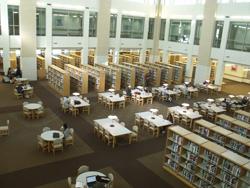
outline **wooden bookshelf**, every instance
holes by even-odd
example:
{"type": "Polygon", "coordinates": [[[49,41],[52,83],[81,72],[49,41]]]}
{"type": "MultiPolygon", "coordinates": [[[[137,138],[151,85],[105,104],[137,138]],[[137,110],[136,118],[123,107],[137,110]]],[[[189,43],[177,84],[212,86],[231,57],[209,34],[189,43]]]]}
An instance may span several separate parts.
{"type": "Polygon", "coordinates": [[[200,135],[205,138],[217,143],[218,144],[228,148],[229,149],[245,157],[250,158],[249,151],[249,147],[248,143],[250,143],[250,139],[247,138],[221,127],[202,119],[203,120],[196,120],[194,123],[193,128],[193,132],[194,132],[200,135]]]}
{"type": "Polygon", "coordinates": [[[131,55],[127,54],[121,54],[119,57],[119,63],[133,63],[132,59],[133,61],[133,59],[131,55]]]}
{"type": "Polygon", "coordinates": [[[61,61],[64,65],[67,64],[75,65],[75,59],[72,57],[64,54],[60,54],[59,57],[61,60],[61,61]]]}
{"type": "Polygon", "coordinates": [[[250,124],[236,119],[232,117],[222,114],[216,116],[216,121],[215,119],[216,124],[217,124],[229,130],[236,132],[241,135],[245,137],[250,138],[250,124]]]}
{"type": "Polygon", "coordinates": [[[93,55],[88,55],[88,64],[93,66],[94,64],[94,60],[95,56],[93,55]]]}
{"type": "Polygon", "coordinates": [[[45,58],[41,56],[37,56],[37,74],[38,80],[42,80],[46,79],[46,75],[45,62],[45,58]]]}
{"type": "Polygon", "coordinates": [[[138,65],[139,65],[139,66],[148,68],[150,77],[151,78],[150,80],[150,84],[157,87],[161,85],[161,68],[153,66],[149,64],[142,63],[136,62],[132,63],[138,65]]]}
{"type": "Polygon", "coordinates": [[[50,87],[51,87],[59,93],[60,95],[65,96],[69,96],[70,94],[70,78],[68,73],[62,69],[54,65],[49,65],[48,68],[48,82],[50,87]]]}
{"type": "Polygon", "coordinates": [[[64,64],[59,57],[55,56],[52,56],[52,64],[62,69],[64,69],[64,64]]]}
{"type": "Polygon", "coordinates": [[[140,66],[135,64],[127,63],[124,62],[122,63],[121,64],[131,68],[135,68],[135,74],[136,72],[135,81],[135,85],[138,86],[146,86],[146,76],[147,76],[149,72],[148,68],[140,66]]]}
{"type": "Polygon", "coordinates": [[[10,66],[12,69],[16,69],[17,67],[17,60],[16,53],[15,52],[11,52],[10,55],[10,66]]]}
{"type": "Polygon", "coordinates": [[[81,56],[74,53],[71,53],[70,56],[74,58],[74,64],[76,67],[80,67],[81,63],[81,56]]]}
{"type": "Polygon", "coordinates": [[[120,69],[121,73],[121,87],[124,88],[128,87],[130,84],[131,88],[134,88],[135,86],[135,68],[126,66],[119,64],[111,64],[110,62],[109,66],[111,67],[120,69]]]}
{"type": "Polygon", "coordinates": [[[120,90],[121,86],[121,73],[120,69],[112,67],[102,64],[99,64],[97,63],[96,62],[95,67],[97,67],[102,70],[104,70],[106,74],[105,77],[105,85],[106,89],[114,88],[116,90],[120,90]]]}
{"type": "Polygon", "coordinates": [[[190,187],[196,187],[200,188],[209,187],[224,187],[226,183],[230,185],[226,187],[230,187],[241,188],[244,182],[249,183],[248,180],[250,176],[249,172],[250,162],[249,160],[217,144],[199,136],[179,126],[172,126],[168,128],[164,159],[163,168],[170,173],[185,183],[190,187]]]}
{"type": "Polygon", "coordinates": [[[146,62],[146,64],[156,67],[160,68],[161,69],[161,73],[160,84],[161,85],[165,83],[168,83],[169,85],[172,84],[172,71],[173,71],[172,67],[167,66],[166,64],[162,64],[152,63],[146,62]]]}
{"type": "Polygon", "coordinates": [[[64,69],[65,67],[65,71],[69,73],[70,77],[70,87],[74,89],[79,92],[79,93],[84,94],[88,93],[88,73],[87,71],[70,64],[65,64],[64,69]]]}
{"type": "Polygon", "coordinates": [[[236,112],[235,110],[234,116],[235,118],[242,121],[250,124],[250,112],[248,112],[241,110],[237,110],[236,112]]]}
{"type": "Polygon", "coordinates": [[[92,66],[90,65],[85,64],[81,65],[81,68],[87,71],[88,73],[89,78],[88,81],[89,79],[89,84],[92,84],[94,87],[98,92],[102,92],[105,91],[105,71],[97,67],[92,66]]]}

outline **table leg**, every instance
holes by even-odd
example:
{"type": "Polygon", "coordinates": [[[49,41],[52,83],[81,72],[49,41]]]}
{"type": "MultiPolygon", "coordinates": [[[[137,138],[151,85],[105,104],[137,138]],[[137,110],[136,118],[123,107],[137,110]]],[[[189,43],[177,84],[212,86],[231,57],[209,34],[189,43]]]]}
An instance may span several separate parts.
{"type": "Polygon", "coordinates": [[[88,106],[88,116],[90,113],[90,106],[88,106]]]}
{"type": "Polygon", "coordinates": [[[112,146],[114,149],[115,145],[115,137],[113,137],[113,141],[112,146]]]}
{"type": "Polygon", "coordinates": [[[130,133],[129,136],[129,144],[131,144],[131,139],[132,141],[131,135],[130,133]]]}

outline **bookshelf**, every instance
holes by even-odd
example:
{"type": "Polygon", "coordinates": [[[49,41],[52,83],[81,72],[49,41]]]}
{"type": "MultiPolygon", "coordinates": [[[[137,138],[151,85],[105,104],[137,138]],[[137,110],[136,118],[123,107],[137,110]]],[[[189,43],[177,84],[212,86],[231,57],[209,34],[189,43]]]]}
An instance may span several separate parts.
{"type": "Polygon", "coordinates": [[[146,86],[146,76],[147,76],[149,72],[148,68],[144,67],[134,64],[124,62],[122,63],[121,64],[131,68],[135,68],[135,85],[138,86],[146,86]]]}
{"type": "Polygon", "coordinates": [[[218,144],[228,148],[229,149],[245,157],[250,158],[249,151],[250,153],[250,146],[249,148],[250,139],[249,139],[238,134],[216,125],[205,120],[201,119],[202,120],[196,120],[194,123],[193,128],[193,132],[194,132],[200,135],[205,138],[217,143],[218,144]]]}
{"type": "Polygon", "coordinates": [[[105,77],[105,85],[106,89],[113,88],[116,90],[120,90],[121,84],[121,73],[120,69],[112,67],[102,64],[99,64],[97,63],[96,62],[95,67],[97,67],[102,70],[104,70],[106,74],[105,77]]]}
{"type": "Polygon", "coordinates": [[[151,79],[150,78],[151,82],[150,80],[151,83],[150,84],[157,87],[161,85],[161,68],[153,66],[149,64],[142,63],[136,62],[132,63],[138,65],[139,65],[139,66],[148,68],[149,72],[149,75],[151,79]]]}
{"type": "Polygon", "coordinates": [[[216,124],[217,124],[227,129],[235,132],[245,137],[250,138],[250,127],[249,123],[244,122],[236,119],[232,117],[222,114],[216,116],[216,121],[215,119],[216,124]]]}
{"type": "Polygon", "coordinates": [[[81,68],[87,71],[88,72],[88,76],[89,84],[93,84],[91,85],[95,87],[94,88],[99,92],[101,92],[105,91],[105,71],[101,69],[100,68],[85,64],[83,64],[82,63],[81,68]]]}
{"type": "Polygon", "coordinates": [[[111,67],[120,69],[121,73],[121,87],[124,88],[128,87],[130,84],[131,88],[134,88],[135,86],[135,68],[126,66],[119,64],[111,64],[110,62],[109,66],[111,67]]]}
{"type": "Polygon", "coordinates": [[[67,64],[75,65],[75,59],[72,57],[64,54],[60,54],[59,57],[61,60],[61,61],[64,65],[67,64]]]}
{"type": "Polygon", "coordinates": [[[234,116],[235,118],[244,122],[249,123],[250,123],[250,113],[242,110],[237,110],[236,112],[235,110],[234,116]]]}
{"type": "Polygon", "coordinates": [[[222,188],[226,187],[231,188],[237,188],[248,187],[249,181],[250,176],[249,172],[250,162],[249,160],[217,144],[199,136],[179,126],[172,126],[168,128],[164,159],[163,167],[166,171],[170,173],[185,183],[190,187],[194,187],[203,188],[205,187],[222,188]]]}
{"type": "Polygon", "coordinates": [[[67,72],[60,68],[54,65],[49,65],[48,68],[48,82],[50,87],[51,87],[59,93],[60,95],[65,96],[69,96],[70,94],[70,81],[69,74],[67,72]]]}
{"type": "Polygon", "coordinates": [[[131,55],[127,54],[121,54],[119,57],[119,63],[124,63],[122,62],[129,63],[133,63],[132,59],[133,61],[133,59],[131,55]]]}
{"type": "Polygon", "coordinates": [[[44,80],[46,77],[45,61],[45,58],[41,56],[37,56],[37,74],[38,80],[44,80]]]}
{"type": "Polygon", "coordinates": [[[173,69],[170,67],[166,65],[168,64],[159,64],[146,62],[146,64],[156,67],[160,68],[161,69],[161,73],[160,84],[161,85],[165,83],[168,83],[169,85],[172,84],[172,73],[173,69]]]}
{"type": "Polygon", "coordinates": [[[80,67],[81,63],[81,56],[74,53],[71,53],[70,56],[74,58],[74,64],[76,67],[80,67]]]}
{"type": "Polygon", "coordinates": [[[65,67],[65,71],[69,73],[70,77],[70,87],[82,94],[84,94],[88,93],[88,72],[85,70],[79,68],[73,65],[69,64],[65,64],[64,69],[65,67]]]}
{"type": "Polygon", "coordinates": [[[52,64],[62,69],[64,69],[64,64],[59,57],[55,56],[52,56],[52,64]]]}

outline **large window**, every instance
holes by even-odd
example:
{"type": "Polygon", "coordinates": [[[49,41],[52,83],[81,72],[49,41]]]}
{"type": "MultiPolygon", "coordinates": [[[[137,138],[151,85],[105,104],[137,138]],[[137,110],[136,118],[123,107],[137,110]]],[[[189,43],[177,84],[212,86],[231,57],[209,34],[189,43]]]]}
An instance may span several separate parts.
{"type": "Polygon", "coordinates": [[[164,40],[165,38],[165,31],[166,23],[166,19],[161,19],[160,32],[159,40],[160,38],[160,40],[164,40]]]}
{"type": "Polygon", "coordinates": [[[19,35],[19,7],[17,6],[12,5],[8,5],[8,14],[9,30],[9,35],[19,35]]]}
{"type": "Polygon", "coordinates": [[[52,34],[54,36],[83,36],[83,12],[78,11],[74,11],[62,10],[53,9],[52,34]]]}
{"type": "Polygon", "coordinates": [[[149,24],[148,35],[148,39],[153,39],[154,31],[154,20],[156,19],[152,18],[149,18],[149,24]]]}
{"type": "Polygon", "coordinates": [[[97,12],[90,12],[89,19],[89,37],[96,37],[97,35],[97,12]]]}
{"type": "Polygon", "coordinates": [[[46,12],[45,8],[37,8],[36,13],[36,22],[37,32],[37,36],[45,36],[46,32],[46,12]]]}
{"type": "Polygon", "coordinates": [[[227,49],[237,50],[250,52],[250,22],[231,22],[230,25],[228,38],[227,43],[227,49]]]}
{"type": "Polygon", "coordinates": [[[213,42],[213,47],[218,48],[220,48],[221,40],[223,31],[224,21],[216,21],[215,29],[214,33],[213,42]]]}
{"type": "Polygon", "coordinates": [[[117,19],[117,15],[115,14],[111,14],[110,19],[110,38],[115,38],[116,37],[116,33],[117,19]]]}
{"type": "Polygon", "coordinates": [[[191,21],[189,20],[170,20],[169,38],[169,41],[184,43],[189,43],[190,34],[191,28],[191,21]]]}
{"type": "Polygon", "coordinates": [[[143,37],[144,27],[144,23],[145,19],[142,17],[126,16],[122,16],[121,33],[121,38],[127,38],[142,39],[143,37]]]}
{"type": "Polygon", "coordinates": [[[195,33],[194,40],[194,45],[199,45],[200,43],[201,30],[202,26],[202,20],[197,20],[196,23],[195,33]]]}

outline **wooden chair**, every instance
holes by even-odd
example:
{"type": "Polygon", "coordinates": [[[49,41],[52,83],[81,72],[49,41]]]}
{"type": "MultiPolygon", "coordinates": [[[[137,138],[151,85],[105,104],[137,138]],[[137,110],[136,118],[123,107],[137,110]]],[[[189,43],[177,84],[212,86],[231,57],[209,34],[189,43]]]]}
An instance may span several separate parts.
{"type": "Polygon", "coordinates": [[[121,101],[120,103],[119,101],[119,108],[125,108],[125,101],[121,101]]]}
{"type": "Polygon", "coordinates": [[[56,151],[63,151],[63,143],[62,139],[55,139],[57,140],[53,141],[52,146],[51,144],[53,153],[54,155],[56,151]]]}
{"type": "Polygon", "coordinates": [[[37,139],[38,149],[41,149],[44,153],[44,151],[48,150],[48,143],[42,139],[40,135],[37,135],[37,139]]]}
{"type": "Polygon", "coordinates": [[[174,124],[179,123],[180,123],[181,119],[181,115],[178,113],[174,112],[173,115],[173,122],[174,124]]]}
{"type": "Polygon", "coordinates": [[[124,128],[125,126],[125,122],[120,122],[120,123],[124,128]]]}
{"type": "Polygon", "coordinates": [[[98,103],[103,103],[103,98],[99,92],[98,95],[98,103]]]}
{"type": "Polygon", "coordinates": [[[214,111],[209,109],[207,115],[207,117],[213,121],[215,120],[216,115],[214,111]]]}
{"type": "Polygon", "coordinates": [[[167,101],[167,96],[165,95],[160,95],[159,97],[159,101],[163,101],[161,102],[167,101]]]}
{"type": "Polygon", "coordinates": [[[191,125],[191,119],[189,118],[185,115],[183,117],[182,115],[181,124],[187,127],[190,127],[191,125]]]}
{"type": "Polygon", "coordinates": [[[156,126],[150,123],[148,129],[149,132],[152,132],[152,135],[155,136],[157,135],[158,129],[156,126]]]}
{"type": "Polygon", "coordinates": [[[74,143],[74,129],[72,128],[70,128],[70,135],[66,138],[64,140],[64,145],[66,146],[75,144],[74,143]]]}
{"type": "Polygon", "coordinates": [[[69,112],[69,106],[68,106],[64,104],[62,104],[61,108],[62,106],[62,110],[64,113],[69,112]]]}
{"type": "Polygon", "coordinates": [[[111,172],[110,174],[109,172],[108,177],[110,180],[110,182],[108,184],[108,188],[113,188],[114,180],[114,176],[111,172]]]}
{"type": "Polygon", "coordinates": [[[201,106],[200,114],[204,116],[205,118],[207,115],[207,109],[201,106]]]}
{"type": "Polygon", "coordinates": [[[104,142],[107,142],[107,146],[108,145],[112,144],[113,140],[113,136],[109,133],[110,132],[104,131],[104,135],[103,138],[104,142]]]}
{"type": "Polygon", "coordinates": [[[38,119],[41,117],[43,117],[44,113],[44,112],[43,108],[36,110],[35,113],[35,118],[38,119]]]}
{"type": "Polygon", "coordinates": [[[23,114],[25,118],[32,119],[32,112],[25,108],[23,110],[23,114]]]}
{"type": "Polygon", "coordinates": [[[77,171],[78,176],[79,175],[88,171],[89,171],[89,166],[85,165],[83,165],[79,167],[77,171]]]}
{"type": "Polygon", "coordinates": [[[75,188],[75,184],[73,182],[71,177],[69,177],[67,178],[68,188],[75,188]]]}
{"type": "Polygon", "coordinates": [[[0,136],[5,136],[9,135],[9,126],[7,125],[5,126],[0,126],[0,136]]]}
{"type": "Polygon", "coordinates": [[[113,111],[114,107],[114,103],[112,101],[108,100],[107,99],[106,106],[108,109],[113,111]]]}
{"type": "Polygon", "coordinates": [[[76,117],[79,113],[79,109],[72,106],[70,107],[69,108],[69,112],[73,114],[71,115],[74,115],[76,117]]]}
{"type": "Polygon", "coordinates": [[[143,106],[144,105],[144,101],[143,98],[142,98],[138,95],[136,98],[136,104],[143,106]]]}
{"type": "Polygon", "coordinates": [[[144,119],[140,118],[140,116],[136,114],[135,117],[135,125],[139,126],[140,128],[143,124],[143,120],[144,119]]]}
{"type": "Polygon", "coordinates": [[[153,97],[150,97],[146,99],[146,103],[148,104],[152,104],[153,102],[153,97]]]}
{"type": "Polygon", "coordinates": [[[144,119],[143,126],[143,130],[146,129],[147,129],[148,132],[149,130],[149,125],[150,127],[149,121],[144,119]]]}
{"type": "Polygon", "coordinates": [[[42,132],[50,131],[51,130],[50,127],[44,127],[42,130],[42,132]]]}
{"type": "Polygon", "coordinates": [[[136,95],[132,95],[131,98],[131,102],[136,103],[136,95]]]}
{"type": "Polygon", "coordinates": [[[103,127],[98,126],[98,137],[102,139],[103,139],[104,134],[104,130],[103,127]]]}
{"type": "Polygon", "coordinates": [[[138,126],[133,126],[132,129],[132,133],[130,135],[130,143],[134,142],[133,141],[137,142],[138,140],[138,133],[139,129],[138,126]]]}
{"type": "Polygon", "coordinates": [[[16,89],[14,89],[14,94],[17,98],[18,99],[22,99],[23,98],[23,94],[19,93],[18,93],[16,89]]]}

